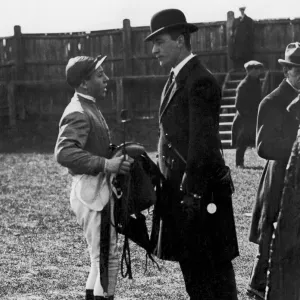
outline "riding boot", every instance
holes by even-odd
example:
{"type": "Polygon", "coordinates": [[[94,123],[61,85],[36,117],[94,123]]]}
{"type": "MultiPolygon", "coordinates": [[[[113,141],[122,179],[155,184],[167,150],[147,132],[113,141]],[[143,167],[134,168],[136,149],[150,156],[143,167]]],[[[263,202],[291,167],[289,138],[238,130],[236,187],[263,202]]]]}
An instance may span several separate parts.
{"type": "Polygon", "coordinates": [[[91,289],[86,289],[86,295],[85,300],[94,300],[93,290],[91,289]]]}

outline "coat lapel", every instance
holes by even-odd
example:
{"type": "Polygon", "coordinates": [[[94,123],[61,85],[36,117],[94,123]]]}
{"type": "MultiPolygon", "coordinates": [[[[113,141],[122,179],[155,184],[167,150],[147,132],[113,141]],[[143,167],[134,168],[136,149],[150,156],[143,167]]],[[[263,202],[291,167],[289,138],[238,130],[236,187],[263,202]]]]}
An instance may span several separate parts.
{"type": "Polygon", "coordinates": [[[161,96],[163,97],[163,100],[161,104],[160,111],[160,120],[162,116],[173,98],[174,98],[175,93],[182,87],[178,85],[174,79],[174,81],[171,85],[168,91],[167,90],[165,96],[161,96]]]}
{"type": "Polygon", "coordinates": [[[285,94],[285,97],[282,97],[282,101],[283,100],[286,107],[290,104],[291,100],[292,100],[298,96],[298,94],[296,90],[284,79],[280,85],[279,87],[283,94],[285,94]]]}
{"type": "Polygon", "coordinates": [[[197,56],[195,56],[184,65],[182,69],[179,72],[174,81],[172,85],[170,86],[169,91],[165,91],[165,87],[162,94],[160,110],[159,111],[159,122],[160,122],[163,115],[167,109],[174,98],[178,91],[184,87],[187,78],[190,74],[191,69],[193,68],[195,64],[199,64],[199,60],[198,60],[197,56]]]}

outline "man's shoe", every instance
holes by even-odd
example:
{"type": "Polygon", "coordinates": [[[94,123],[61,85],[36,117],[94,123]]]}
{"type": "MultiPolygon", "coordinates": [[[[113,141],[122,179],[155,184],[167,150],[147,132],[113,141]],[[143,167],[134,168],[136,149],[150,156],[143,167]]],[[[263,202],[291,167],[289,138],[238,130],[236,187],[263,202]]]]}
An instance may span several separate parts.
{"type": "Polygon", "coordinates": [[[260,291],[250,287],[247,288],[247,292],[246,294],[251,297],[254,297],[255,299],[264,300],[265,298],[265,293],[264,291],[260,291]]]}

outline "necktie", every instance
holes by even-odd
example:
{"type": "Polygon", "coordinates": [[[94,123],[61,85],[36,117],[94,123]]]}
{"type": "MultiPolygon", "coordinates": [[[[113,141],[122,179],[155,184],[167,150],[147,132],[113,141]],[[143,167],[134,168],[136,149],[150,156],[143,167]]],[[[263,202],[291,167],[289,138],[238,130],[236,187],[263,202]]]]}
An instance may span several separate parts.
{"type": "Polygon", "coordinates": [[[165,91],[165,95],[167,94],[170,87],[173,82],[174,78],[174,73],[172,70],[169,75],[168,82],[167,80],[165,91]]]}
{"type": "Polygon", "coordinates": [[[167,102],[168,96],[170,93],[171,88],[170,90],[170,88],[172,85],[174,77],[174,73],[172,70],[169,75],[169,77],[165,86],[164,93],[162,99],[161,105],[159,111],[159,113],[160,115],[164,108],[164,106],[165,106],[167,102]]]}

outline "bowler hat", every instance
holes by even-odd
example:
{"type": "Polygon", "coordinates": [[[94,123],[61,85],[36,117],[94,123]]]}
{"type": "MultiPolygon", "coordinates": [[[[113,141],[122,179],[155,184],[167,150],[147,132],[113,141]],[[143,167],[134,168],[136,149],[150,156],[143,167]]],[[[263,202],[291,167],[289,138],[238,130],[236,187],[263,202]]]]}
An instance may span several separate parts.
{"type": "Polygon", "coordinates": [[[153,16],[151,20],[150,28],[151,30],[151,34],[146,37],[144,41],[151,41],[155,36],[164,32],[170,29],[183,28],[187,30],[191,33],[197,31],[198,27],[196,25],[189,23],[187,23],[185,16],[182,11],[181,11],[177,9],[166,9],[161,11],[160,11],[153,16]]]}
{"type": "Polygon", "coordinates": [[[70,58],[66,67],[66,79],[68,83],[71,87],[75,88],[79,87],[79,86],[83,80],[89,78],[90,75],[102,64],[106,57],[106,56],[101,57],[101,55],[100,55],[95,58],[87,56],[79,56],[72,58],[70,58]]]}
{"type": "Polygon", "coordinates": [[[278,59],[278,61],[281,65],[285,65],[292,66],[300,67],[300,43],[298,42],[293,42],[295,43],[291,43],[286,47],[285,54],[285,59],[278,59]]]}

